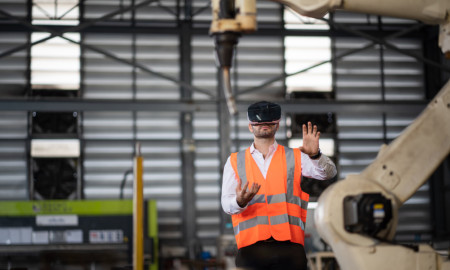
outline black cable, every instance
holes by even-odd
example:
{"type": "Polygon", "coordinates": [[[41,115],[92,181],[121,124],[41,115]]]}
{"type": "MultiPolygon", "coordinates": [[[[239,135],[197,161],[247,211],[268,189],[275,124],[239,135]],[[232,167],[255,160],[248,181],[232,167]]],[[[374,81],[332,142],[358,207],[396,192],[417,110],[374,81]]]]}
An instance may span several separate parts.
{"type": "Polygon", "coordinates": [[[126,181],[128,175],[134,172],[133,171],[132,169],[129,170],[127,170],[124,174],[124,176],[121,183],[120,190],[120,199],[123,199],[123,191],[126,181]]]}

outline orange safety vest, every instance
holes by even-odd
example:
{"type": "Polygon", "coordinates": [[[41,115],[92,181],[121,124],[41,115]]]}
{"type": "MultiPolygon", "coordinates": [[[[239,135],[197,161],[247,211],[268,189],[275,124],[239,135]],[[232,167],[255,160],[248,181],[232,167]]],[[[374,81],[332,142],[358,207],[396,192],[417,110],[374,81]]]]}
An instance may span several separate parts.
{"type": "Polygon", "coordinates": [[[238,183],[244,186],[248,180],[250,187],[253,182],[258,182],[261,186],[259,191],[249,203],[247,209],[241,213],[232,215],[232,222],[238,249],[272,237],[279,241],[289,241],[304,245],[304,234],[307,212],[307,206],[309,199],[309,194],[302,192],[300,184],[301,180],[301,155],[299,149],[293,149],[279,145],[272,159],[265,180],[250,152],[250,148],[236,153],[231,154],[230,161],[235,172],[238,183]]]}

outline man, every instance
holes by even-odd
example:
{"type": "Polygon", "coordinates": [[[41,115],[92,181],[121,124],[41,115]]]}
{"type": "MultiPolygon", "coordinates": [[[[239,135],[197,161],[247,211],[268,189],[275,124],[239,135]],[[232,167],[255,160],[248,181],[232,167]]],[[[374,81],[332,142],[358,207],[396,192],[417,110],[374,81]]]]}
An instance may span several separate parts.
{"type": "Polygon", "coordinates": [[[231,215],[238,251],[236,259],[236,266],[245,269],[307,269],[306,256],[304,249],[304,233],[309,195],[301,190],[301,175],[311,178],[322,180],[333,178],[336,174],[336,168],[333,162],[320,152],[319,145],[320,132],[309,122],[303,126],[303,145],[298,150],[278,145],[275,139],[275,134],[278,129],[281,116],[281,110],[280,105],[263,101],[248,106],[249,131],[254,134],[254,142],[250,147],[243,151],[231,154],[224,167],[222,191],[222,206],[225,212],[231,215]]]}

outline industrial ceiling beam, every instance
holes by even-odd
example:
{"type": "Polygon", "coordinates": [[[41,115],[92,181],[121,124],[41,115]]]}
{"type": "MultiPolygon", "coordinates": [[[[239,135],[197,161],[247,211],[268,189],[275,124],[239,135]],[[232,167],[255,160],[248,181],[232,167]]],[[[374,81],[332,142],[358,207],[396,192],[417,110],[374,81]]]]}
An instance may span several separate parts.
{"type": "MultiPolygon", "coordinates": [[[[136,101],[128,100],[100,100],[92,99],[88,100],[74,99],[0,99],[0,111],[167,111],[190,112],[212,112],[216,111],[218,105],[217,101],[191,101],[169,100],[140,100],[136,101]]],[[[281,105],[284,113],[325,113],[329,112],[342,113],[353,113],[356,111],[359,113],[406,113],[410,114],[419,113],[426,107],[428,101],[387,101],[383,102],[379,101],[353,101],[331,100],[303,100],[287,101],[282,100],[278,101],[274,101],[281,105]]],[[[255,101],[238,101],[237,104],[239,112],[245,113],[249,104],[255,101]]]]}
{"type": "MultiPolygon", "coordinates": [[[[426,64],[439,68],[445,71],[450,73],[450,67],[441,64],[417,54],[404,49],[399,48],[396,46],[388,42],[387,39],[391,38],[390,36],[383,38],[378,38],[367,34],[362,31],[350,28],[345,25],[340,23],[332,22],[328,20],[322,19],[328,22],[336,28],[351,33],[369,40],[373,42],[387,47],[388,48],[397,52],[411,57],[426,64]]],[[[393,34],[397,37],[400,35],[393,34]]]]}

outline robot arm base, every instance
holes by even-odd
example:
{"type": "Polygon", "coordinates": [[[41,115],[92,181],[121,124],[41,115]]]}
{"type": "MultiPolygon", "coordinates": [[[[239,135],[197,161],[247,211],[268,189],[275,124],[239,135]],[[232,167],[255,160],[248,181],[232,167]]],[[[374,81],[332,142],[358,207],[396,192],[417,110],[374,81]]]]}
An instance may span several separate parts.
{"type": "MultiPolygon", "coordinates": [[[[398,203],[394,195],[384,191],[382,187],[375,182],[360,178],[356,175],[349,175],[345,180],[340,181],[326,189],[319,198],[319,203],[314,216],[317,229],[322,238],[331,246],[341,269],[351,270],[355,269],[368,270],[389,269],[404,270],[435,269],[450,270],[450,262],[445,260],[428,245],[419,245],[415,247],[409,247],[389,242],[394,238],[397,222],[397,209],[398,203]],[[352,216],[347,213],[357,198],[364,198],[358,201],[364,209],[381,203],[385,205],[392,204],[392,217],[384,230],[377,231],[376,237],[369,235],[372,230],[367,231],[362,224],[367,224],[352,216]],[[356,224],[352,230],[347,227],[352,224],[356,224]],[[373,196],[361,196],[369,194],[373,196]]],[[[374,210],[372,215],[376,218],[378,214],[374,210]]],[[[349,212],[356,212],[351,208],[349,212]]]]}
{"type": "Polygon", "coordinates": [[[359,269],[370,270],[387,269],[406,270],[437,269],[446,270],[450,269],[450,261],[444,261],[443,257],[437,253],[428,245],[419,245],[415,247],[408,247],[400,245],[380,244],[370,247],[363,247],[348,245],[344,243],[337,244],[332,248],[336,255],[339,265],[343,269],[359,269]]]}

